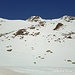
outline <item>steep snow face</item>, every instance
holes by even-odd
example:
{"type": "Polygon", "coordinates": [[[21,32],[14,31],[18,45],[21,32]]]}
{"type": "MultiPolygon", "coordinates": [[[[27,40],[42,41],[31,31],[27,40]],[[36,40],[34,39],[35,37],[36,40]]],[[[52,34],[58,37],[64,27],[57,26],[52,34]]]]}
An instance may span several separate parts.
{"type": "Polygon", "coordinates": [[[34,16],[29,19],[25,21],[23,20],[10,20],[0,19],[0,66],[46,66],[65,67],[75,67],[75,36],[75,19],[68,19],[70,20],[69,22],[65,20],[60,18],[58,19],[47,20],[41,19],[41,18],[37,16],[34,16]]]}

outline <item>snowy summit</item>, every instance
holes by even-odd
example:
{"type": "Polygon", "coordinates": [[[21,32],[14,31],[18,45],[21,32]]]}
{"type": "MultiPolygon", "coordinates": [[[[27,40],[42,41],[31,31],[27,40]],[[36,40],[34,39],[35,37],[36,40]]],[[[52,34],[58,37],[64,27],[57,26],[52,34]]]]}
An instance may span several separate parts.
{"type": "Polygon", "coordinates": [[[75,17],[69,16],[64,16],[60,18],[56,19],[47,20],[42,18],[38,16],[32,16],[26,20],[9,20],[1,18],[0,19],[0,64],[1,68],[0,69],[0,74],[3,75],[10,75],[11,72],[11,75],[45,75],[69,75],[71,72],[71,75],[75,75],[75,17]],[[64,74],[60,74],[60,71],[63,72],[64,70],[64,74]],[[7,66],[8,67],[3,67],[1,66],[7,66]],[[68,69],[71,68],[73,69],[68,69]],[[7,69],[7,73],[6,71],[7,69]],[[59,74],[57,74],[58,72],[59,74]],[[6,73],[3,73],[4,72],[6,73]]]}

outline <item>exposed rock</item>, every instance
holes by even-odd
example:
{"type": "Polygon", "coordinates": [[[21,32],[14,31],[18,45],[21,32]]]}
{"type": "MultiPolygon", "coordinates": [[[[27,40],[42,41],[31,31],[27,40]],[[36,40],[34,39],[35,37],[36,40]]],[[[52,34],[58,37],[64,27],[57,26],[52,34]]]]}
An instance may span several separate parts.
{"type": "Polygon", "coordinates": [[[65,33],[61,34],[65,37],[64,38],[72,39],[72,35],[74,35],[75,33],[75,32],[71,32],[67,33],[65,33]]]}
{"type": "Polygon", "coordinates": [[[72,62],[72,60],[67,60],[67,62],[72,62]]]}
{"type": "Polygon", "coordinates": [[[62,19],[66,21],[69,22],[72,20],[75,20],[75,17],[73,16],[68,16],[66,15],[61,18],[62,19]]]}
{"type": "Polygon", "coordinates": [[[43,56],[41,59],[45,59],[43,56]]]}
{"type": "Polygon", "coordinates": [[[73,37],[69,36],[66,38],[73,39],[71,38],[73,37]]]}
{"type": "Polygon", "coordinates": [[[4,36],[2,35],[4,34],[0,34],[0,37],[4,36]]]}
{"type": "Polygon", "coordinates": [[[36,36],[40,34],[40,32],[38,32],[34,34],[36,36]]]}
{"type": "Polygon", "coordinates": [[[34,50],[34,47],[31,47],[32,50],[34,50]]]}
{"type": "Polygon", "coordinates": [[[39,22],[40,27],[41,26],[44,26],[46,22],[44,21],[43,21],[39,22]]]}
{"type": "Polygon", "coordinates": [[[36,64],[36,62],[33,63],[36,64]]]}
{"type": "Polygon", "coordinates": [[[24,35],[28,35],[30,33],[26,31],[24,34],[24,35]]]}
{"type": "Polygon", "coordinates": [[[47,52],[50,53],[54,53],[50,50],[45,51],[47,52]]]}
{"type": "Polygon", "coordinates": [[[36,36],[40,34],[40,32],[36,32],[34,33],[34,32],[29,35],[36,36]]]}
{"type": "Polygon", "coordinates": [[[6,46],[6,48],[13,47],[10,45],[8,46],[6,46]]]}
{"type": "Polygon", "coordinates": [[[54,40],[56,42],[61,42],[61,38],[56,38],[58,39],[54,40]]]}
{"type": "Polygon", "coordinates": [[[9,52],[13,50],[11,49],[10,49],[6,51],[8,51],[9,52]]]}
{"type": "Polygon", "coordinates": [[[27,19],[27,21],[36,22],[41,20],[42,18],[38,16],[31,16],[31,17],[27,19]]]}
{"type": "Polygon", "coordinates": [[[20,35],[24,35],[24,32],[26,32],[26,29],[22,29],[18,30],[15,34],[15,36],[20,35]]]}
{"type": "Polygon", "coordinates": [[[58,23],[54,29],[52,30],[56,30],[60,28],[63,24],[62,23],[58,23]]]}
{"type": "Polygon", "coordinates": [[[75,64],[75,62],[72,62],[72,64],[75,64]]]}
{"type": "Polygon", "coordinates": [[[33,26],[28,27],[31,29],[35,29],[35,26],[31,25],[33,26]]]}
{"type": "Polygon", "coordinates": [[[40,58],[41,58],[41,56],[37,56],[40,58]]]}

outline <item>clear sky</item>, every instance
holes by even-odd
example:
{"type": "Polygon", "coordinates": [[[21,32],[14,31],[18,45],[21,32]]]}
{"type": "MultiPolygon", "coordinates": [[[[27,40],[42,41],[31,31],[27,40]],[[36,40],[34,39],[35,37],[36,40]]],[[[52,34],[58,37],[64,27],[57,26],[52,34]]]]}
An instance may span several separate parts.
{"type": "Polygon", "coordinates": [[[64,15],[75,16],[75,0],[0,0],[0,18],[15,19],[25,19],[31,16],[40,16],[45,19],[47,18],[48,19],[56,18],[60,17],[64,15]]]}

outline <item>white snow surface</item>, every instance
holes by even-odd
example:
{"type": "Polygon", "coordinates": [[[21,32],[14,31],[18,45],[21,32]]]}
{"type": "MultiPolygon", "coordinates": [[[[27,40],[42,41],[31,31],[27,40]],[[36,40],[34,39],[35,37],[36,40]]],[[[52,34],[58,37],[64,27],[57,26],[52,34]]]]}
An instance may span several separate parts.
{"type": "Polygon", "coordinates": [[[9,20],[0,18],[0,75],[75,75],[75,17],[72,17],[74,18],[68,16],[66,21],[65,15],[63,20],[63,18],[54,19],[50,20],[46,20],[41,18],[38,20],[38,19],[35,15],[33,20],[31,16],[31,20],[9,20]],[[63,24],[62,25],[57,28],[55,27],[59,24],[63,24]]]}

